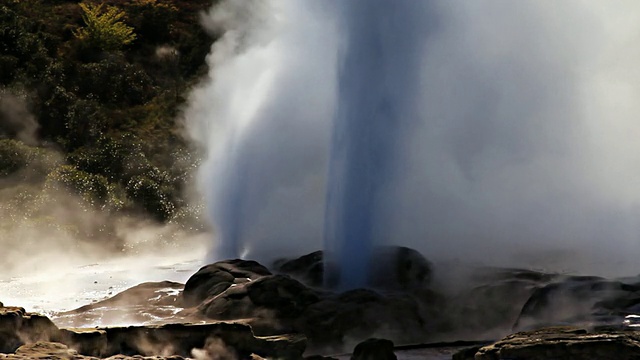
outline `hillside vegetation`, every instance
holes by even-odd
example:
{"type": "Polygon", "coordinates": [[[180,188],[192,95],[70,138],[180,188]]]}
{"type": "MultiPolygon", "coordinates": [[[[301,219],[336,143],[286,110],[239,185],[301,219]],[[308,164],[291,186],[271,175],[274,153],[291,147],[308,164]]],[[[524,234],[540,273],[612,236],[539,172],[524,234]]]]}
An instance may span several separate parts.
{"type": "Polygon", "coordinates": [[[70,206],[106,216],[113,214],[150,217],[159,222],[189,223],[195,211],[187,206],[185,187],[198,164],[198,156],[183,137],[178,115],[189,89],[206,71],[205,58],[214,39],[200,27],[199,14],[212,5],[211,0],[114,0],[101,2],[54,0],[0,0],[0,214],[3,218],[0,228],[9,226],[6,219],[13,218],[72,227],[86,239],[111,233],[104,223],[96,226],[65,224],[64,217],[51,217],[52,203],[60,203],[63,194],[73,194],[70,206]]]}

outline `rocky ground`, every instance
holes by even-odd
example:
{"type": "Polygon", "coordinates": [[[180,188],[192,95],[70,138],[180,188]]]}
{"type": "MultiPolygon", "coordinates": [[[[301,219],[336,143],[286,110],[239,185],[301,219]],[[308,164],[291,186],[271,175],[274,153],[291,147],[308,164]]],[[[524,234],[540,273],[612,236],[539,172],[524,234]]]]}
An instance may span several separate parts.
{"type": "MultiPolygon", "coordinates": [[[[279,261],[268,268],[254,261],[230,260],[207,265],[190,277],[186,284],[171,282],[143,283],[108,299],[54,316],[58,326],[45,316],[29,313],[18,307],[0,307],[0,358],[47,358],[62,359],[148,357],[210,359],[263,358],[298,359],[315,354],[353,352],[354,358],[381,359],[393,358],[393,346],[465,339],[487,344],[482,340],[504,338],[490,345],[473,347],[455,354],[453,359],[640,359],[639,335],[634,331],[640,310],[640,282],[637,278],[619,279],[551,274],[519,269],[476,268],[461,277],[450,274],[446,268],[436,268],[420,254],[408,248],[386,248],[379,251],[371,288],[340,292],[323,283],[324,270],[321,251],[296,259],[279,261]],[[140,326],[75,328],[117,316],[121,323],[145,323],[140,326]],[[365,342],[369,338],[389,339],[365,342]],[[575,327],[556,327],[569,324],[575,327]]],[[[408,351],[408,347],[396,347],[396,352],[408,351]]]]}

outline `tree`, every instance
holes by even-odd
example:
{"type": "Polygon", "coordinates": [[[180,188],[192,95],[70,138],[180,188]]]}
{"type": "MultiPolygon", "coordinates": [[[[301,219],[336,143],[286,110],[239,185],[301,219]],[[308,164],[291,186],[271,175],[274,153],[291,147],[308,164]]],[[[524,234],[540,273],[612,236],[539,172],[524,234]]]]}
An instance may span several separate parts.
{"type": "Polygon", "coordinates": [[[79,40],[87,42],[90,45],[105,51],[115,51],[133,42],[136,38],[133,28],[125,24],[122,20],[126,13],[116,7],[102,4],[98,5],[89,3],[80,3],[79,5],[84,12],[83,17],[86,26],[74,32],[74,34],[79,40]]]}

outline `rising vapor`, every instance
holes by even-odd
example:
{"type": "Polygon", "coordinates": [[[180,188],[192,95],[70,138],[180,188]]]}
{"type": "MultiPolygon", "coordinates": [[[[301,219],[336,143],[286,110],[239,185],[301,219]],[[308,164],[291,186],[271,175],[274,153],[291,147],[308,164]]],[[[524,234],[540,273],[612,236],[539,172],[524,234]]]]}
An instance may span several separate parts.
{"type": "Polygon", "coordinates": [[[640,253],[640,158],[638,110],[640,65],[640,5],[633,1],[443,1],[246,1],[233,0],[214,7],[205,22],[224,34],[211,50],[209,80],[193,93],[186,113],[193,135],[210,149],[208,160],[201,170],[201,187],[208,200],[217,238],[212,258],[245,256],[264,260],[323,247],[337,253],[338,262],[359,258],[351,282],[362,283],[367,254],[375,244],[397,244],[414,247],[432,259],[456,259],[490,264],[544,267],[548,270],[610,274],[638,273],[633,261],[640,253]]]}

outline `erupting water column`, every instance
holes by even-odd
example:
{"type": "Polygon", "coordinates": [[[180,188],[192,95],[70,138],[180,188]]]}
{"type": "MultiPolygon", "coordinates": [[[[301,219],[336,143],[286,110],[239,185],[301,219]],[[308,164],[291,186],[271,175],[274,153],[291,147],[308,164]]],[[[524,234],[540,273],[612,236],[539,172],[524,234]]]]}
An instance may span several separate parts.
{"type": "Polygon", "coordinates": [[[393,198],[394,181],[398,175],[398,167],[402,160],[399,155],[403,137],[417,119],[413,106],[419,83],[419,63],[426,34],[425,24],[429,21],[424,16],[427,5],[424,1],[404,0],[390,2],[386,0],[356,0],[336,3],[336,9],[342,32],[347,35],[339,57],[338,101],[334,123],[329,168],[325,222],[326,281],[342,288],[353,288],[367,285],[374,246],[384,240],[380,238],[380,230],[385,228],[389,213],[394,211],[393,198]]]}

